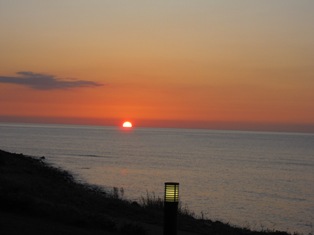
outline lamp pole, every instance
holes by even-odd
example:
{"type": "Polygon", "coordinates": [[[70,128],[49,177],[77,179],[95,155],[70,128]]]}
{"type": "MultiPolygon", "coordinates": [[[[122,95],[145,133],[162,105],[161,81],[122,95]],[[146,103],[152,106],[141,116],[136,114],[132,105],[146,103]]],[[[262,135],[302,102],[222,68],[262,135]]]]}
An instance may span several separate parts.
{"type": "Polygon", "coordinates": [[[179,199],[179,183],[173,182],[166,182],[165,184],[164,205],[164,235],[176,235],[177,233],[177,215],[179,199]]]}

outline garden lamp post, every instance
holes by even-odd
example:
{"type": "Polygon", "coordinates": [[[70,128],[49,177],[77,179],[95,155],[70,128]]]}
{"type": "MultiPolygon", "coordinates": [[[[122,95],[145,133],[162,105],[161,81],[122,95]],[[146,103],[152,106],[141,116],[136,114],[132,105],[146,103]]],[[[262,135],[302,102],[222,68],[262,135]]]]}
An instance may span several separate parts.
{"type": "Polygon", "coordinates": [[[176,235],[177,233],[177,215],[179,199],[179,183],[171,182],[166,182],[165,184],[164,205],[164,235],[176,235]]]}

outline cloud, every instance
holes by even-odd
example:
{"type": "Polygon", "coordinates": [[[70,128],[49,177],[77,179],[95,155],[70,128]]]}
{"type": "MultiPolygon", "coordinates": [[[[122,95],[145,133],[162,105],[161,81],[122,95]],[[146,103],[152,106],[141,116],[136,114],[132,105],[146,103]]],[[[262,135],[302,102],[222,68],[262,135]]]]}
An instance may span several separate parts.
{"type": "Polygon", "coordinates": [[[84,87],[91,87],[102,86],[103,84],[85,80],[65,79],[56,78],[56,76],[52,75],[35,73],[27,71],[22,71],[20,72],[16,72],[17,76],[0,76],[0,83],[7,83],[20,85],[29,87],[33,89],[40,90],[47,90],[66,89],[84,87]]]}

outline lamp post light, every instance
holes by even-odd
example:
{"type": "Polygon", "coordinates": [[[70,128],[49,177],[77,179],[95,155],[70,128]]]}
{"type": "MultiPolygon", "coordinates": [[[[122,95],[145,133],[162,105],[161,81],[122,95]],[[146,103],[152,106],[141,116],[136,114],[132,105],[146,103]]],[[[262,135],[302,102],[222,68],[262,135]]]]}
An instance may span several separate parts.
{"type": "Polygon", "coordinates": [[[177,215],[179,199],[179,183],[171,182],[166,182],[165,184],[164,205],[164,235],[176,235],[177,233],[177,215]]]}

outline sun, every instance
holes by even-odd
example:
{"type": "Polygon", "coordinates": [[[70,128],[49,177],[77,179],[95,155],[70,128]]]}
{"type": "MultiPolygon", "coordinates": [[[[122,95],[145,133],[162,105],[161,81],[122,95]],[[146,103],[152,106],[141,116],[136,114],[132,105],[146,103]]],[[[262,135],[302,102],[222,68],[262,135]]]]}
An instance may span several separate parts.
{"type": "Polygon", "coordinates": [[[125,121],[122,126],[124,127],[122,128],[132,128],[132,126],[133,126],[131,122],[127,121],[125,121]]]}

